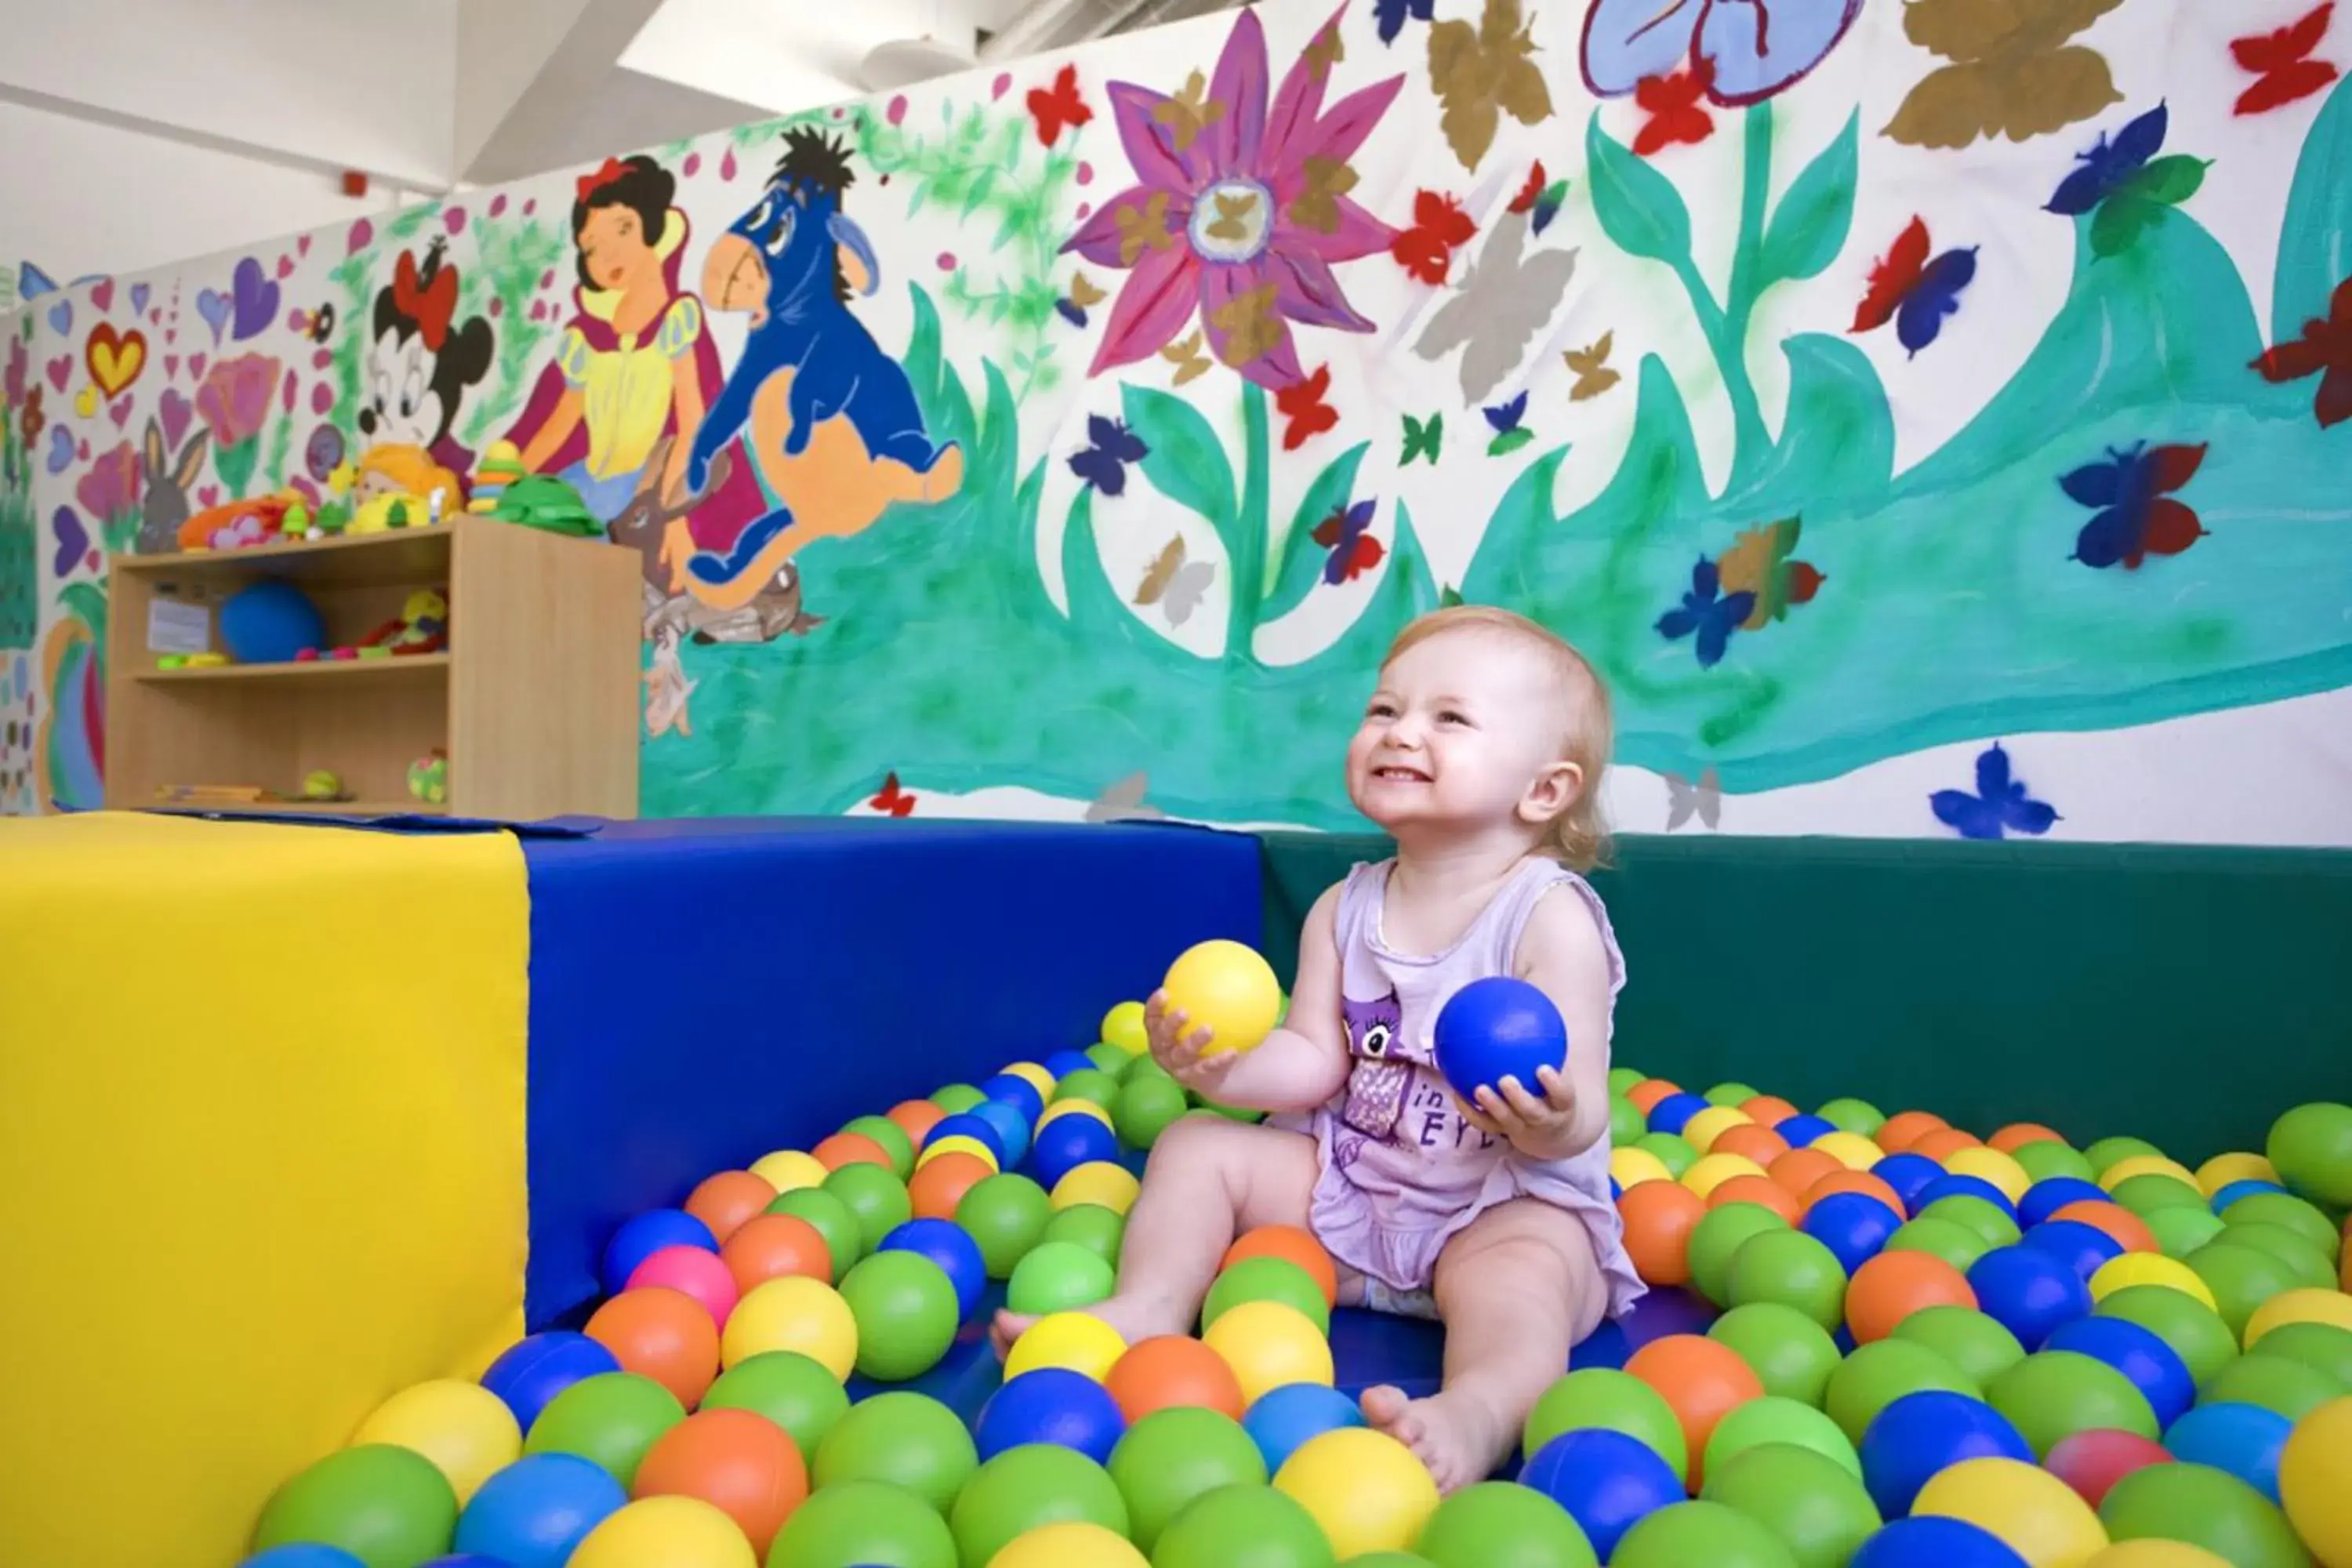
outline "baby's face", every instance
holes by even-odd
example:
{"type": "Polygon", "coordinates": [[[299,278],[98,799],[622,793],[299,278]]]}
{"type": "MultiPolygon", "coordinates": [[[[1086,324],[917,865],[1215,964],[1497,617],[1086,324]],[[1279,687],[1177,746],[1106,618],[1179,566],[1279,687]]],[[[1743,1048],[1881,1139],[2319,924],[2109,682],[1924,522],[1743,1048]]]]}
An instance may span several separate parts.
{"type": "Polygon", "coordinates": [[[1551,689],[1542,657],[1507,636],[1456,629],[1412,647],[1383,670],[1348,753],[1348,781],[1351,799],[1369,818],[1392,833],[1404,826],[1455,826],[1469,830],[1503,825],[1516,819],[1538,778],[1560,755],[1562,698],[1551,689]]]}

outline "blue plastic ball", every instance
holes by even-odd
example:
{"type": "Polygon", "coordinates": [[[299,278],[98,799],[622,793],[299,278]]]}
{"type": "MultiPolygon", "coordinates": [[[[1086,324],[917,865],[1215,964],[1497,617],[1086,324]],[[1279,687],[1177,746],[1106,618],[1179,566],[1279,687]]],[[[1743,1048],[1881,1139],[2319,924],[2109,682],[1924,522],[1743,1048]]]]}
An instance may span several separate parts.
{"type": "Polygon", "coordinates": [[[2108,1194],[2094,1182],[2074,1176],[2055,1176],[2042,1180],[2031,1185],[2016,1205],[2016,1217],[2021,1226],[2031,1227],[2045,1223],[2060,1208],[2079,1201],[2107,1202],[2108,1194]]]}
{"type": "Polygon", "coordinates": [[[482,1386],[501,1399],[514,1415],[523,1432],[527,1435],[538,1415],[560,1393],[585,1378],[622,1370],[616,1358],[604,1345],[580,1333],[567,1331],[546,1331],[525,1337],[499,1355],[480,1379],[482,1386]]]}
{"type": "Polygon", "coordinates": [[[1993,1457],[2035,1463],[2030,1445],[2009,1420],[1989,1404],[1952,1391],[1927,1390],[1906,1394],[1889,1403],[1868,1424],[1858,1449],[1865,1485],[1882,1515],[1891,1520],[1907,1515],[1919,1490],[1937,1473],[1965,1459],[1993,1457]]]}
{"type": "Polygon", "coordinates": [[[1045,1367],[1022,1373],[1005,1382],[987,1401],[974,1425],[974,1440],[982,1463],[1009,1449],[1030,1444],[1049,1444],[1075,1449],[1099,1464],[1107,1463],[1127,1425],[1115,1397],[1100,1384],[1082,1373],[1063,1367],[1045,1367]]]}
{"type": "Polygon", "coordinates": [[[1248,1407],[1242,1423],[1265,1460],[1269,1475],[1278,1472],[1290,1455],[1314,1436],[1342,1427],[1367,1425],[1357,1401],[1328,1385],[1302,1383],[1282,1385],[1265,1393],[1248,1407]]]}
{"type": "Polygon", "coordinates": [[[879,1251],[906,1250],[927,1257],[942,1269],[955,1289],[961,1320],[969,1321],[977,1310],[988,1285],[985,1260],[977,1242],[966,1229],[945,1218],[919,1217],[904,1222],[887,1232],[877,1246],[879,1251]]]}
{"type": "Polygon", "coordinates": [[[1537,1070],[1543,1066],[1564,1070],[1570,1044],[1565,1024],[1555,1004],[1540,988],[1510,975],[1489,975],[1460,987],[1442,1007],[1433,1028],[1433,1055],[1440,1072],[1463,1100],[1473,1103],[1479,1088],[1495,1088],[1506,1078],[1515,1078],[1530,1094],[1542,1095],[1537,1070]]]}
{"type": "Polygon", "coordinates": [[[958,1136],[974,1139],[987,1148],[1002,1169],[1009,1164],[1005,1142],[998,1129],[988,1121],[970,1111],[945,1117],[934,1125],[922,1141],[926,1149],[946,1138],[958,1136]]]}
{"type": "Polygon", "coordinates": [[[545,1453],[525,1456],[488,1477],[467,1503],[458,1520],[454,1543],[462,1552],[484,1554],[519,1568],[563,1568],[577,1546],[603,1520],[630,1500],[622,1486],[599,1465],[573,1454],[545,1453]]]}
{"type": "Polygon", "coordinates": [[[2123,1254],[2125,1247],[2107,1232],[2077,1220],[2046,1220],[2023,1231],[2022,1243],[2064,1259],[2086,1282],[2105,1262],[2123,1254]]]}
{"type": "Polygon", "coordinates": [[[291,583],[264,577],[236,591],[222,601],[216,616],[221,647],[238,663],[292,662],[303,649],[325,650],[330,645],[323,617],[314,604],[291,583]]]}
{"type": "Polygon", "coordinates": [[[1711,1104],[1701,1096],[1687,1091],[1665,1096],[1654,1105],[1646,1120],[1647,1128],[1653,1132],[1679,1135],[1693,1117],[1711,1104]]]}
{"type": "Polygon", "coordinates": [[[1555,1436],[1524,1464],[1517,1480],[1557,1501],[1578,1523],[1599,1558],[1606,1562],[1629,1530],[1649,1514],[1685,1499],[1684,1486],[1667,1462],[1647,1445],[1625,1433],[1605,1428],[1580,1428],[1555,1436]]]}
{"type": "Polygon", "coordinates": [[[2003,1214],[2015,1217],[2016,1206],[2002,1191],[1989,1182],[1976,1176],[1948,1173],[1928,1183],[1918,1191],[1913,1205],[1915,1213],[1945,1197],[1961,1195],[1977,1197],[1995,1205],[2003,1214]]]}
{"type": "Polygon", "coordinates": [[[1899,1520],[1870,1536],[1847,1563],[1847,1568],[2030,1568],[2027,1560],[1996,1536],[1976,1525],[1953,1518],[1927,1516],[1899,1520]]]}
{"type": "Polygon", "coordinates": [[[1927,1156],[1906,1151],[1886,1155],[1871,1167],[1871,1173],[1886,1182],[1898,1196],[1906,1215],[1918,1208],[1917,1196],[1922,1190],[1947,1173],[1939,1163],[1927,1156]]]}
{"type": "Polygon", "coordinates": [[[1877,1197],[1863,1193],[1835,1193],[1822,1198],[1806,1212],[1800,1228],[1828,1247],[1849,1277],[1882,1250],[1904,1219],[1877,1197]]]}
{"type": "Polygon", "coordinates": [[[990,1078],[978,1086],[984,1098],[1007,1104],[1019,1112],[1024,1123],[1034,1125],[1045,1108],[1044,1097],[1030,1080],[1018,1075],[1004,1073],[990,1078]]]}
{"type": "Polygon", "coordinates": [[[602,1260],[601,1278],[606,1295],[617,1294],[626,1288],[630,1276],[646,1258],[666,1247],[684,1245],[718,1252],[719,1244],[704,1221],[677,1208],[646,1210],[624,1222],[608,1243],[602,1260]]]}
{"type": "Polygon", "coordinates": [[[1823,1135],[1838,1130],[1834,1124],[1820,1117],[1806,1113],[1801,1113],[1775,1123],[1772,1130],[1793,1148],[1808,1146],[1823,1135]]]}
{"type": "Polygon", "coordinates": [[[1056,1050],[1045,1058],[1041,1065],[1057,1082],[1076,1072],[1094,1069],[1096,1063],[1082,1051],[1074,1049],[1056,1050]]]}
{"type": "Polygon", "coordinates": [[[1967,1272],[1968,1283],[1977,1296],[1979,1309],[2009,1329],[2029,1353],[2040,1350],[2055,1329],[2089,1315],[2093,1305],[2086,1283],[2069,1261],[2042,1249],[2016,1245],[1991,1249],[1979,1258],[1967,1272]]]}
{"type": "Polygon", "coordinates": [[[2282,1451],[2295,1425],[2290,1418],[2267,1407],[2233,1401],[2221,1401],[2194,1407],[2171,1423],[2163,1438],[2163,1446],[2180,1462],[2201,1464],[2235,1475],[2276,1504],[2280,1502],[2279,1468],[2282,1451]]]}
{"type": "Polygon", "coordinates": [[[986,1122],[994,1129],[1003,1145],[1002,1162],[1007,1166],[1017,1165],[1030,1147],[1031,1126],[1017,1108],[1003,1100],[983,1100],[967,1113],[986,1122]]]}
{"type": "Polygon", "coordinates": [[[2160,1429],[2171,1426],[2196,1401],[2197,1391],[2193,1375],[2183,1359],[2166,1341],[2140,1323],[2118,1317],[2087,1316],[2056,1328],[2042,1349],[2077,1352],[2113,1367],[2132,1383],[2146,1398],[2160,1429]]]}
{"type": "Polygon", "coordinates": [[[1037,1182],[1050,1190],[1070,1170],[1087,1163],[1114,1161],[1118,1157],[1118,1139],[1114,1131],[1091,1115],[1076,1114],[1061,1115],[1039,1129],[1029,1157],[1037,1182]]]}
{"type": "Polygon", "coordinates": [[[361,1559],[337,1547],[310,1542],[295,1542],[275,1546],[242,1561],[237,1568],[367,1568],[361,1559]]]}
{"type": "Polygon", "coordinates": [[[2242,1198],[2261,1194],[2285,1193],[2286,1189],[2278,1184],[2259,1179],[2242,1179],[2224,1184],[2214,1192],[2210,1200],[2211,1210],[2216,1215],[2224,1214],[2231,1205],[2242,1198]]]}

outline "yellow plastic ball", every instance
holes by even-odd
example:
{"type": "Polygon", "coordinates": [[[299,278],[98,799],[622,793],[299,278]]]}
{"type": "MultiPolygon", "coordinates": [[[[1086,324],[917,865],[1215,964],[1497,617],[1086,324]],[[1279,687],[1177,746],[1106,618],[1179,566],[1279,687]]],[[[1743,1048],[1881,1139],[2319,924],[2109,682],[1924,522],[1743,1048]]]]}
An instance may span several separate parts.
{"type": "Polygon", "coordinates": [[[1035,1088],[1041,1097],[1050,1098],[1056,1081],[1052,1074],[1040,1064],[1031,1061],[1017,1061],[1007,1065],[1001,1070],[1004,1073],[1021,1078],[1035,1088]]]}
{"type": "Polygon", "coordinates": [[[1885,1151],[1876,1143],[1865,1136],[1840,1130],[1825,1133],[1815,1139],[1809,1146],[1831,1156],[1849,1170],[1866,1171],[1885,1157],[1885,1151]]]}
{"type": "Polygon", "coordinates": [[[2284,1508],[2296,1533],[2324,1568],[2352,1568],[2352,1397],[2339,1397],[2311,1411],[2294,1427],[2283,1448],[2279,1465],[2279,1490],[2284,1508]]]}
{"type": "Polygon", "coordinates": [[[1013,1344],[1005,1361],[1003,1377],[1007,1382],[1025,1372],[1052,1366],[1075,1371],[1100,1383],[1128,1348],[1120,1333],[1100,1319],[1080,1310],[1049,1313],[1037,1319],[1013,1344]]]}
{"type": "Polygon", "coordinates": [[[1141,1055],[1149,1048],[1145,1005],[1139,1001],[1122,1001],[1108,1010],[1101,1023],[1099,1038],[1131,1055],[1141,1055]]]}
{"type": "Polygon", "coordinates": [[[2218,1310],[2218,1304],[2208,1284],[2182,1261],[2158,1253],[2132,1252],[2109,1259],[2092,1275],[2088,1287],[2095,1302],[2132,1285],[2155,1284],[2184,1292],[2209,1308],[2218,1310]]]}
{"type": "Polygon", "coordinates": [[[1734,1107],[1711,1105],[1691,1116],[1683,1128],[1681,1136],[1703,1153],[1710,1150],[1717,1138],[1733,1126],[1751,1124],[1754,1119],[1734,1107]]]}
{"type": "Polygon", "coordinates": [[[742,1531],[728,1514],[701,1499],[680,1496],[656,1496],[629,1503],[605,1518],[578,1545],[567,1561],[568,1568],[758,1568],[758,1557],[742,1531]]]}
{"type": "Polygon", "coordinates": [[[995,1153],[990,1147],[976,1137],[965,1134],[952,1133],[927,1142],[916,1158],[915,1169],[919,1170],[932,1161],[950,1152],[961,1152],[973,1155],[981,1160],[992,1171],[1000,1170],[1000,1163],[995,1153]]]}
{"type": "Polygon", "coordinates": [[[1066,1100],[1047,1106],[1038,1118],[1035,1126],[1040,1129],[1061,1117],[1072,1114],[1087,1115],[1097,1120],[1108,1126],[1113,1124],[1110,1112],[1099,1105],[1088,1100],[1066,1100]]]}
{"type": "Polygon", "coordinates": [[[731,1368],[751,1356],[772,1351],[794,1351],[817,1362],[845,1382],[855,1364],[858,1341],[856,1322],[848,1304],[830,1284],[803,1276],[780,1276],[760,1284],[741,1297],[721,1331],[720,1357],[723,1367],[731,1368]]]}
{"type": "Polygon", "coordinates": [[[1186,950],[1169,969],[1161,985],[1169,1006],[1188,1016],[1188,1030],[1206,1026],[1212,1033],[1208,1053],[1253,1050],[1276,1026],[1282,1008],[1281,988],[1271,968],[1259,954],[1243,943],[1214,938],[1186,950]]]}
{"type": "Polygon", "coordinates": [[[1269,1390],[1293,1383],[1313,1383],[1329,1387],[1334,1382],[1335,1371],[1330,1344],[1314,1322],[1296,1308],[1276,1300],[1261,1300],[1238,1303],[1221,1313],[1201,1336],[1203,1342],[1221,1356],[1236,1375],[1246,1408],[1269,1390]]]}
{"type": "Polygon", "coordinates": [[[2233,1568],[2228,1560],[2201,1547],[2180,1542],[2154,1539],[2141,1539],[2115,1543],[2088,1558],[2082,1568],[2233,1568]]]}
{"type": "Polygon", "coordinates": [[[1101,1525],[1081,1521],[1064,1521],[1027,1531],[1006,1544],[990,1559],[986,1568],[1149,1568],[1149,1560],[1125,1538],[1101,1525]]]}
{"type": "Polygon", "coordinates": [[[780,1150],[766,1154],[748,1168],[767,1182],[780,1194],[794,1189],[822,1185],[830,1172],[813,1153],[796,1150],[780,1150]]]}
{"type": "Polygon", "coordinates": [[[2243,1337],[2244,1347],[2251,1351],[2263,1335],[2274,1329],[2295,1323],[2318,1323],[2352,1331],[2352,1297],[2333,1289],[2305,1287],[2281,1291],[2257,1306],[2248,1319],[2243,1337]]]}
{"type": "Polygon", "coordinates": [[[461,1508],[491,1474],[520,1457],[522,1436],[517,1419],[503,1400],[479,1384],[453,1379],[422,1383],[393,1395],[370,1415],[351,1436],[351,1445],[382,1444],[409,1448],[431,1461],[450,1481],[461,1508]]]}
{"type": "Polygon", "coordinates": [[[1082,1205],[1097,1205],[1123,1215],[1130,1209],[1139,1192],[1139,1178],[1123,1165],[1108,1160],[1085,1163],[1067,1171],[1051,1189],[1049,1196],[1052,1209],[1058,1211],[1082,1205]]]}
{"type": "Polygon", "coordinates": [[[1663,1161],[1649,1151],[1630,1146],[1612,1149],[1610,1161],[1610,1173],[1621,1188],[1629,1190],[1641,1182],[1673,1179],[1672,1173],[1663,1161]]]}
{"type": "Polygon", "coordinates": [[[2080,1568],[2109,1543],[2105,1531],[2087,1502],[2054,1475],[2028,1462],[2004,1458],[1982,1458],[1963,1460],[1933,1475],[1916,1496],[1912,1515],[1948,1517],[1972,1523],[2002,1540],[2032,1568],[2080,1568]]]}
{"type": "Polygon", "coordinates": [[[1408,1551],[1441,1502],[1437,1485],[1425,1467],[1401,1442],[1373,1428],[1349,1426],[1320,1433],[1296,1449],[1277,1471],[1272,1484],[1304,1507],[1326,1533],[1336,1557],[1343,1562],[1368,1553],[1408,1551]]]}
{"type": "Polygon", "coordinates": [[[1731,1153],[1704,1154],[1685,1170],[1681,1179],[1684,1185],[1702,1198],[1709,1196],[1717,1186],[1736,1176],[1751,1174],[1761,1175],[1766,1173],[1763,1167],[1752,1159],[1731,1153]]]}
{"type": "Polygon", "coordinates": [[[2116,1162],[2097,1176],[2098,1184],[2104,1191],[2111,1193],[2124,1181],[2137,1175],[2155,1173],[2170,1176],[2193,1188],[2198,1186],[2196,1173],[2179,1163],[2161,1155],[2134,1155],[2116,1162]]]}
{"type": "Polygon", "coordinates": [[[2195,1180],[2200,1189],[2209,1198],[2231,1183],[2249,1179],[2278,1184],[2277,1173],[2268,1159],[2261,1153],[2235,1152],[2214,1155],[2200,1165],[2195,1172],[2195,1180]]]}
{"type": "Polygon", "coordinates": [[[2021,1199],[2032,1184],[2031,1176],[2010,1154],[1986,1145],[1958,1149],[1942,1163],[1949,1173],[1977,1177],[1996,1187],[2013,1204],[2021,1199]]]}

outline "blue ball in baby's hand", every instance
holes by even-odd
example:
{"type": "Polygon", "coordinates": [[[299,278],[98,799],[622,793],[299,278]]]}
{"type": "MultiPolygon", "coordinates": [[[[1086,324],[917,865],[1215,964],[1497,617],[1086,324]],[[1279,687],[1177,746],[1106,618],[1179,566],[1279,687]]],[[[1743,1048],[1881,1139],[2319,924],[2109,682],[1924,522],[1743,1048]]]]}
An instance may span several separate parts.
{"type": "Polygon", "coordinates": [[[1539,987],[1510,976],[1487,976],[1461,986],[1441,1009],[1434,1029],[1435,1065],[1459,1097],[1473,1105],[1479,1087],[1497,1087],[1505,1077],[1515,1078],[1531,1095],[1543,1095],[1537,1069],[1544,1066],[1564,1070],[1569,1046],[1565,1024],[1557,1007],[1539,987]]]}

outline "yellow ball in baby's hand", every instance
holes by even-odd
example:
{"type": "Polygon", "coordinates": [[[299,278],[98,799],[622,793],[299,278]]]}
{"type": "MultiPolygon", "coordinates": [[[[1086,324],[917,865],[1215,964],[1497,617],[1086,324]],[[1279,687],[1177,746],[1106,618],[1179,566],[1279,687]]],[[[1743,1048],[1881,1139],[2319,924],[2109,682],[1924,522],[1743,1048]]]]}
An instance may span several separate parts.
{"type": "Polygon", "coordinates": [[[1282,1015],[1283,996],[1279,982],[1262,956],[1244,944],[1226,939],[1212,939],[1186,950],[1168,971],[1161,985],[1170,1008],[1187,1014],[1190,1027],[1205,1027],[1213,1032],[1208,1053],[1251,1050],[1262,1043],[1282,1015]]]}

